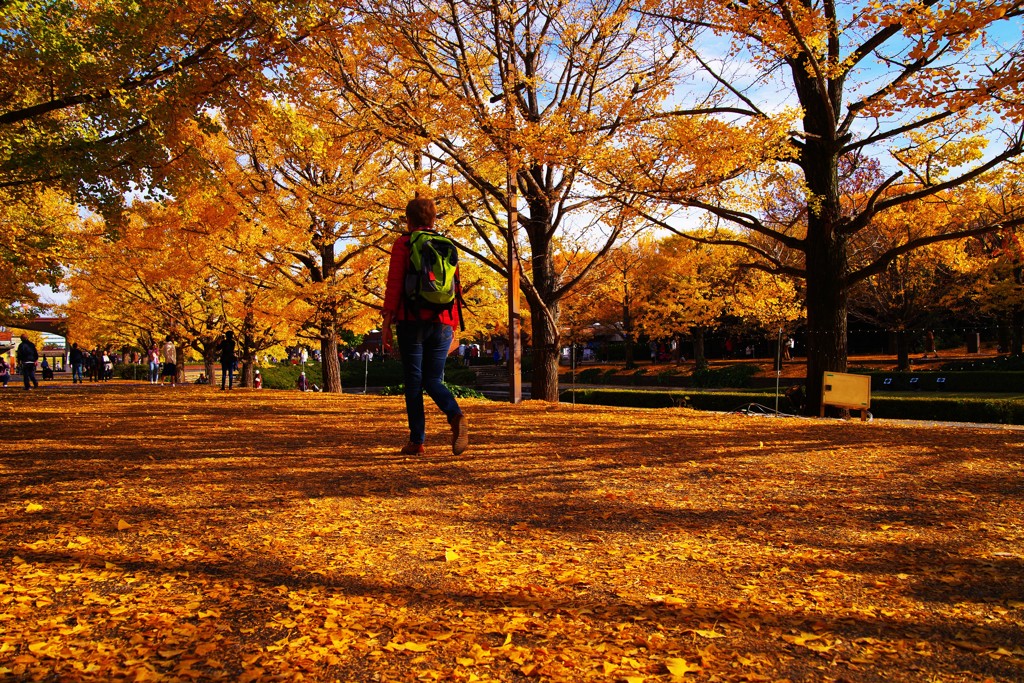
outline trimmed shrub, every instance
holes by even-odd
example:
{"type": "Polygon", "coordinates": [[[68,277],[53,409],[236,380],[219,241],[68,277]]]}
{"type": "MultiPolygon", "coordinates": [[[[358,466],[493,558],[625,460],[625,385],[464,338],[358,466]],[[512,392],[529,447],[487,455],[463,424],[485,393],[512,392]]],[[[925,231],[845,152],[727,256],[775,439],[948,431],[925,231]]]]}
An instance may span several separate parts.
{"type": "Polygon", "coordinates": [[[872,379],[872,391],[946,391],[984,393],[1024,393],[1024,372],[1010,371],[933,371],[911,372],[884,372],[874,371],[869,373],[872,379]]]}
{"type": "Polygon", "coordinates": [[[606,373],[599,368],[590,367],[576,373],[576,381],[582,383],[593,383],[601,381],[606,373]]]}
{"type": "Polygon", "coordinates": [[[701,387],[713,387],[740,388],[749,386],[751,378],[760,373],[760,368],[752,364],[737,364],[719,368],[695,370],[692,376],[694,386],[701,387]]]}
{"type": "MultiPolygon", "coordinates": [[[[148,362],[145,364],[115,364],[113,368],[113,377],[128,380],[148,380],[149,367],[148,362]]],[[[68,373],[70,376],[70,364],[68,367],[68,373]]],[[[36,376],[41,377],[41,370],[36,376]]],[[[83,374],[86,372],[83,368],[83,374]]],[[[161,362],[161,369],[163,364],[161,362]]]]}
{"type": "MultiPolygon", "coordinates": [[[[930,396],[892,396],[872,397],[870,412],[878,418],[1009,424],[1024,424],[1024,400],[1016,399],[930,396]]],[[[762,392],[649,392],[625,389],[588,389],[575,391],[576,403],[641,408],[688,407],[700,410],[734,411],[750,403],[756,403],[773,409],[775,402],[775,394],[762,392]]],[[[779,395],[779,409],[784,412],[793,410],[786,397],[779,395]]],[[[572,390],[563,393],[562,401],[572,401],[572,390]]]]}
{"type": "MultiPolygon", "coordinates": [[[[367,385],[376,387],[400,384],[403,380],[401,362],[391,359],[366,363],[357,361],[342,362],[340,366],[342,387],[346,390],[367,385]]],[[[299,376],[302,371],[302,366],[281,364],[260,367],[265,389],[294,389],[299,376]]],[[[445,371],[446,380],[454,384],[466,385],[475,382],[476,374],[472,369],[461,366],[454,360],[448,360],[445,371]]],[[[321,363],[316,362],[305,364],[306,376],[310,383],[323,387],[321,363]]]]}
{"type": "MultiPolygon", "coordinates": [[[[445,386],[449,389],[455,398],[478,398],[482,399],[486,398],[482,393],[477,390],[467,386],[452,384],[445,382],[445,386]]],[[[389,396],[397,396],[404,395],[405,389],[403,384],[386,386],[381,389],[380,395],[389,396]]]]}
{"type": "MultiPolygon", "coordinates": [[[[301,366],[279,364],[275,365],[263,366],[259,367],[263,381],[263,388],[268,389],[295,389],[300,374],[303,370],[301,366]]],[[[322,386],[321,367],[319,363],[306,363],[305,372],[310,385],[322,386]]],[[[343,387],[346,385],[343,380],[343,387]]]]}
{"type": "MultiPolygon", "coordinates": [[[[651,386],[748,388],[774,385],[775,379],[753,377],[761,370],[757,366],[749,365],[726,366],[722,368],[698,370],[691,375],[682,375],[677,368],[669,368],[652,375],[648,373],[648,368],[638,368],[627,374],[622,374],[615,368],[604,370],[589,368],[576,373],[576,383],[599,384],[617,386],[651,386]]],[[[570,373],[560,374],[560,383],[569,384],[573,381],[570,373]]]]}

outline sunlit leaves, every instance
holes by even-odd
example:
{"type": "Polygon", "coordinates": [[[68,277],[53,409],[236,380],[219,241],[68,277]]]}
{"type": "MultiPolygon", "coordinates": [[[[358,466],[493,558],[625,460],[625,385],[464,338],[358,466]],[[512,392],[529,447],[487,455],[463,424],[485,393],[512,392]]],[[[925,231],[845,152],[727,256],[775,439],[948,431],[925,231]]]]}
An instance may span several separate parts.
{"type": "MultiPolygon", "coordinates": [[[[1024,444],[1014,431],[775,420],[671,410],[653,411],[464,401],[475,431],[485,435],[457,460],[450,455],[443,415],[429,413],[427,455],[411,458],[396,452],[405,439],[402,399],[263,391],[227,395],[186,388],[149,395],[145,385],[51,393],[8,441],[0,463],[15,493],[0,503],[0,540],[9,550],[0,562],[0,671],[10,678],[180,679],[513,680],[527,675],[542,680],[603,681],[774,680],[800,672],[884,670],[892,679],[943,678],[952,669],[1011,682],[1024,657],[1017,637],[1024,606],[1018,592],[1020,464],[1012,457],[1024,444]],[[333,428],[309,431],[311,416],[333,428]]],[[[1,397],[11,409],[21,398],[8,392],[1,397]]]]}

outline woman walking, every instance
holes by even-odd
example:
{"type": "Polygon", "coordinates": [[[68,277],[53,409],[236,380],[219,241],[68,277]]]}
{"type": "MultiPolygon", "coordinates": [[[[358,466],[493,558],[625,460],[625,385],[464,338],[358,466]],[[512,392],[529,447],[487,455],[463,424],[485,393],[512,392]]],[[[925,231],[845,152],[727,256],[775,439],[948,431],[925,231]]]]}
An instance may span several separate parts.
{"type": "MultiPolygon", "coordinates": [[[[392,249],[383,310],[383,346],[386,352],[392,349],[392,323],[396,323],[398,343],[403,369],[409,440],[401,452],[408,455],[423,454],[426,437],[423,392],[427,393],[445,415],[452,430],[452,453],[459,456],[468,446],[468,423],[452,392],[442,383],[446,357],[459,346],[455,331],[459,324],[460,306],[458,292],[450,309],[438,310],[412,303],[405,286],[412,253],[411,239],[414,233],[421,239],[424,231],[433,234],[436,211],[434,203],[431,199],[416,198],[409,202],[406,211],[408,232],[399,237],[392,249]]],[[[454,283],[457,290],[457,269],[454,283]]]]}

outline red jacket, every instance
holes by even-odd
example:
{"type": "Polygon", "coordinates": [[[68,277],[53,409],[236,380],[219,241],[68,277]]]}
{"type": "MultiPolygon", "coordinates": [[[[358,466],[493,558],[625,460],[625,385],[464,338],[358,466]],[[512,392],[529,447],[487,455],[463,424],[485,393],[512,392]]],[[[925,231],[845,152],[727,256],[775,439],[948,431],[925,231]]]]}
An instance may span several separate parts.
{"type": "Polygon", "coordinates": [[[438,312],[428,309],[411,310],[407,304],[404,292],[405,284],[405,276],[410,256],[410,233],[405,233],[394,243],[391,253],[383,309],[385,313],[391,313],[393,321],[419,320],[433,322],[441,322],[455,328],[459,327],[458,306],[460,305],[457,298],[455,306],[450,310],[438,312]]]}

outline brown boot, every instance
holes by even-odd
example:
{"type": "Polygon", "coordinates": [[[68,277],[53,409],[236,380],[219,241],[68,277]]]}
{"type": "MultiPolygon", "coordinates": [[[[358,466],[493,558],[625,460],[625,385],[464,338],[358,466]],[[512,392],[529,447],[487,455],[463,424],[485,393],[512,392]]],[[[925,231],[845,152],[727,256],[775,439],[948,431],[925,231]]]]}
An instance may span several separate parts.
{"type": "Polygon", "coordinates": [[[448,420],[452,428],[452,451],[454,455],[461,455],[467,448],[469,443],[468,422],[464,415],[460,414],[448,420]]]}

